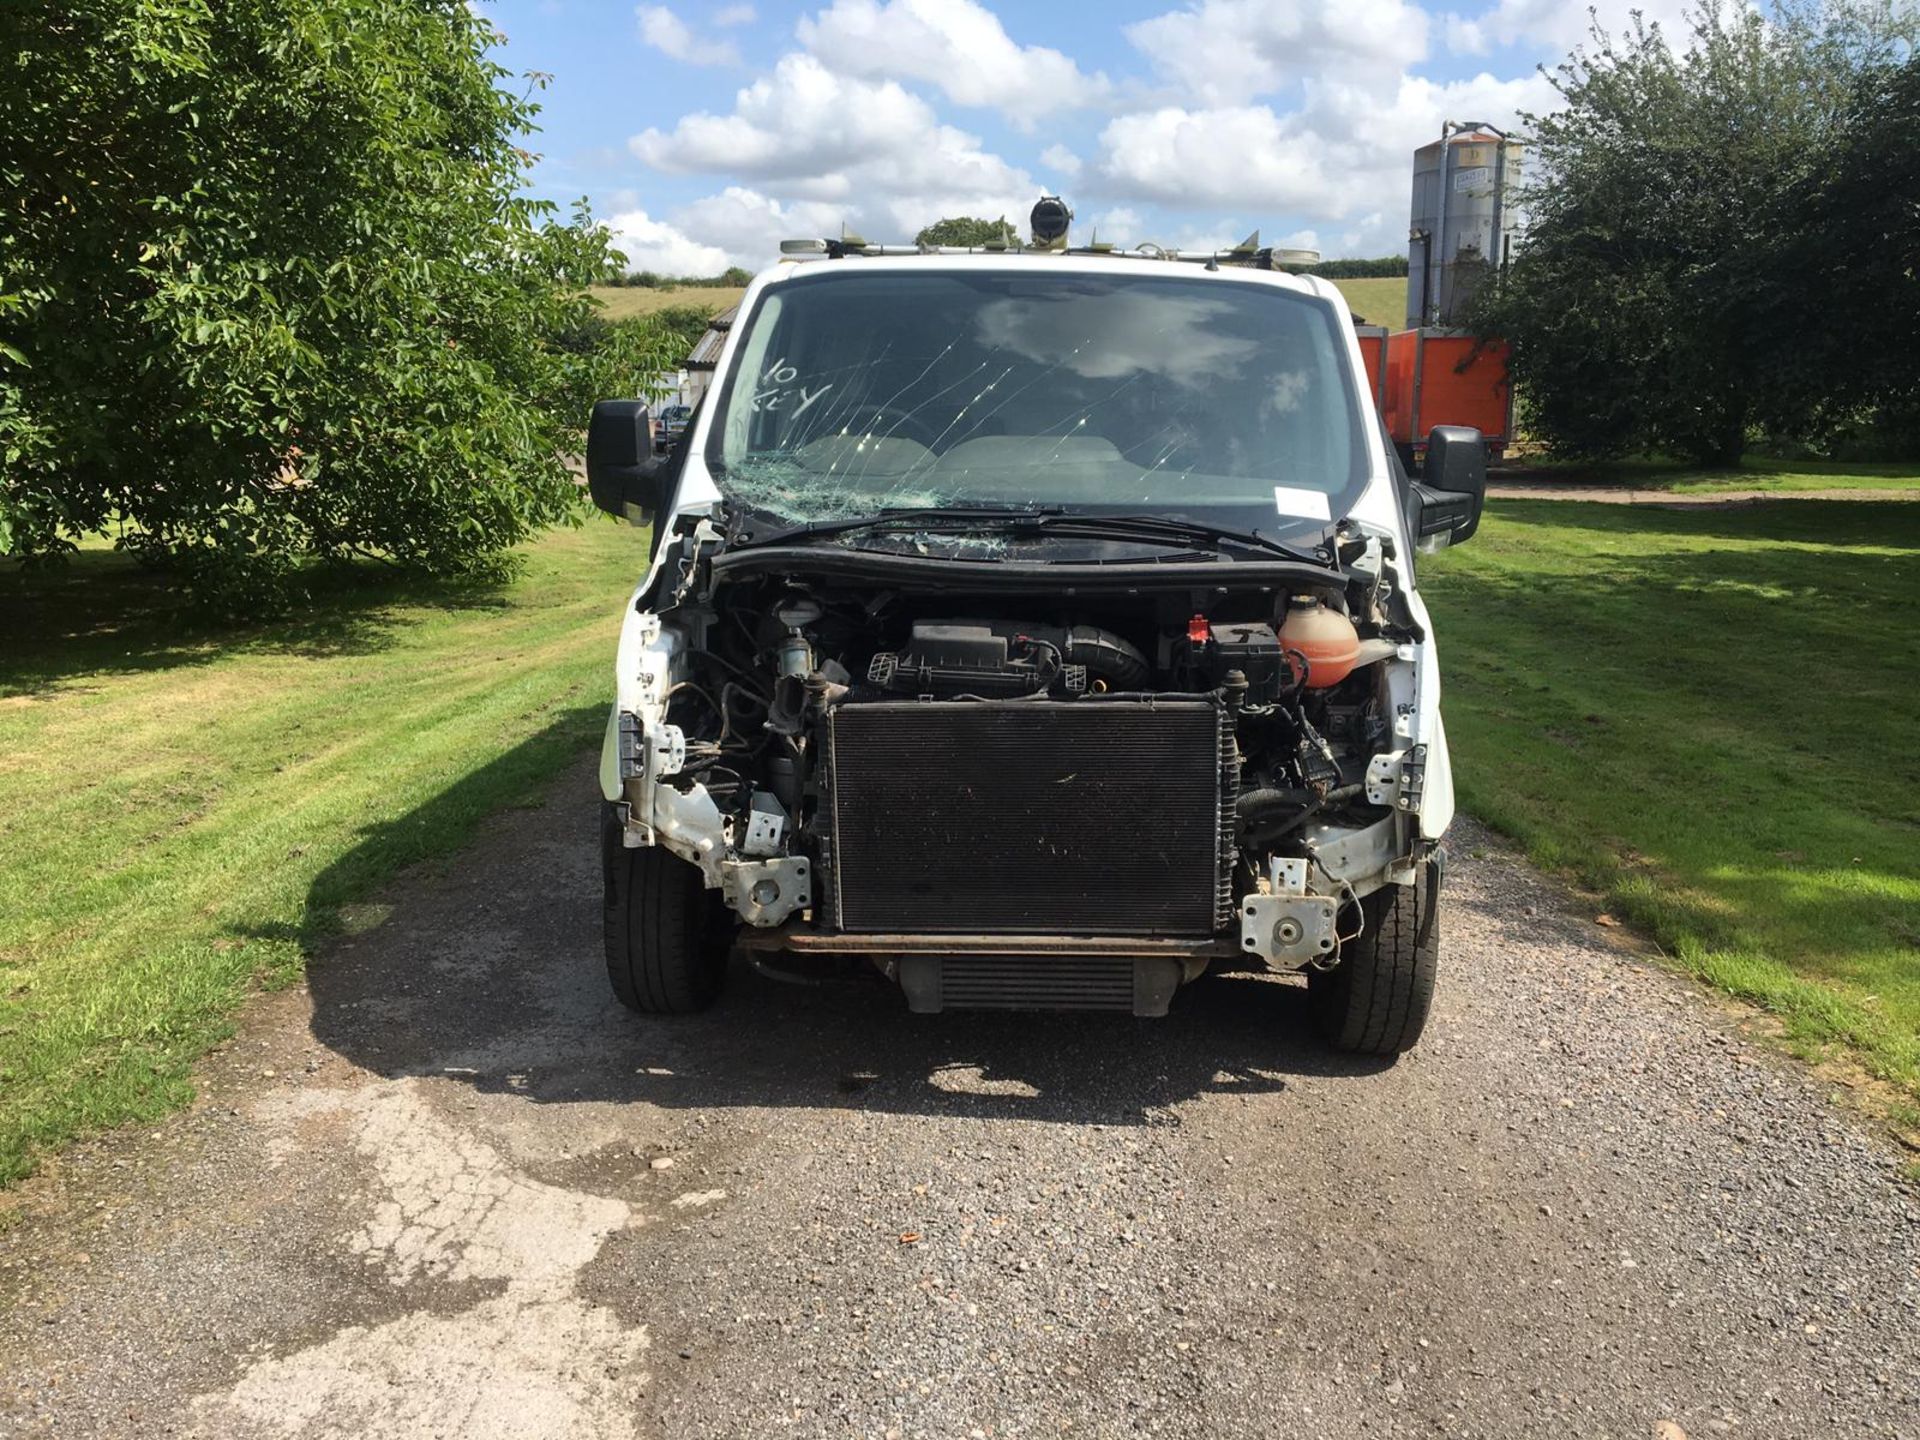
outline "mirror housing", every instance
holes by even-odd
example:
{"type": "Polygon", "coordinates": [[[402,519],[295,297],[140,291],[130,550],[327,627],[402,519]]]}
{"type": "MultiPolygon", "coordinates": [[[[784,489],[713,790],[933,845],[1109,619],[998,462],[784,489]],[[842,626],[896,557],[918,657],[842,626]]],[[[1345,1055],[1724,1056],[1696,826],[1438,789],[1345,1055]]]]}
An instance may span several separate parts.
{"type": "Polygon", "coordinates": [[[666,466],[655,455],[652,429],[646,404],[637,400],[608,400],[595,403],[588,428],[586,463],[589,491],[597,508],[639,525],[658,518],[667,502],[666,466]]]}
{"type": "Polygon", "coordinates": [[[1430,431],[1422,479],[1410,486],[1409,518],[1416,546],[1424,551],[1462,543],[1476,533],[1484,508],[1487,478],[1486,448],[1480,431],[1470,426],[1441,425],[1430,431]]]}

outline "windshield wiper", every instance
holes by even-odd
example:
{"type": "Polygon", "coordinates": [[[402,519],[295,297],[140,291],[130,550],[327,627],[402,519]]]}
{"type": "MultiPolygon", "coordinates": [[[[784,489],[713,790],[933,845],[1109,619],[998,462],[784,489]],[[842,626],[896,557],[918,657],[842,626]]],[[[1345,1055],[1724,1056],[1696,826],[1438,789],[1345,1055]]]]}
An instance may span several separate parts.
{"type": "Polygon", "coordinates": [[[1312,549],[1293,546],[1267,536],[1213,524],[1157,514],[1064,514],[1046,517],[1042,522],[1049,531],[1087,536],[1152,539],[1167,543],[1206,546],[1210,543],[1225,542],[1315,564],[1328,564],[1329,557],[1312,549]]]}
{"type": "Polygon", "coordinates": [[[1217,550],[1223,543],[1317,565],[1329,564],[1329,556],[1254,533],[1170,516],[1146,514],[1091,514],[1070,512],[1062,505],[1034,507],[961,506],[904,508],[863,515],[808,522],[749,537],[754,544],[765,545],[866,531],[902,529],[929,531],[966,530],[1004,530],[1043,532],[1064,537],[1138,540],[1186,549],[1217,550]]]}
{"type": "Polygon", "coordinates": [[[803,523],[752,537],[754,544],[775,544],[797,539],[843,534],[862,530],[958,528],[975,529],[993,525],[1020,525],[1027,522],[1038,523],[1065,515],[1063,507],[956,507],[905,508],[803,523]]]}

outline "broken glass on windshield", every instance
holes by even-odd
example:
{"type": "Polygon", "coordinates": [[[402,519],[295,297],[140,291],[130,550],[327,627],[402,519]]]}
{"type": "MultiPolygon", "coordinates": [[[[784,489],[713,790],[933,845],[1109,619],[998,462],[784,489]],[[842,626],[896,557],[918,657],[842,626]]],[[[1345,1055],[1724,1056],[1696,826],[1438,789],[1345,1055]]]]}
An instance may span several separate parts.
{"type": "Polygon", "coordinates": [[[900,508],[1043,506],[1098,512],[1188,513],[1269,532],[1343,513],[1365,478],[1365,455],[1338,312],[1332,304],[1277,286],[1215,276],[1008,272],[929,268],[862,272],[838,267],[770,287],[749,319],[709,445],[708,461],[724,493],[759,511],[796,523],[900,508]],[[1276,514],[1276,492],[1314,496],[1306,514],[1276,514]]]}

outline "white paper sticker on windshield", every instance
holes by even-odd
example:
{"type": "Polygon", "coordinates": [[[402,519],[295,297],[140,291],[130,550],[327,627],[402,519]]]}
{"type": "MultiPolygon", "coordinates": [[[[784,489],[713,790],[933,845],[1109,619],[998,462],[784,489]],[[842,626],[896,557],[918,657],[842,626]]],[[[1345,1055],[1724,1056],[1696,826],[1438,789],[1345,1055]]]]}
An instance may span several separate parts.
{"type": "Polygon", "coordinates": [[[1329,498],[1323,491],[1275,485],[1274,490],[1276,508],[1281,515],[1324,521],[1331,520],[1329,498]]]}

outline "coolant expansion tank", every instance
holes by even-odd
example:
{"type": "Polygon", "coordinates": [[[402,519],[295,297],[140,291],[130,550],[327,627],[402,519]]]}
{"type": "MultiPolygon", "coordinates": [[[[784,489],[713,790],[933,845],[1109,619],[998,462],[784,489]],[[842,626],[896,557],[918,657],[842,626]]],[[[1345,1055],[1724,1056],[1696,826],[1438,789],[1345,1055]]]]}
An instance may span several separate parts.
{"type": "Polygon", "coordinates": [[[1306,660],[1305,686],[1316,689],[1334,686],[1351,674],[1358,657],[1359,641],[1355,627],[1345,615],[1323,604],[1313,596],[1293,596],[1278,635],[1289,664],[1297,670],[1300,657],[1306,660]]]}

